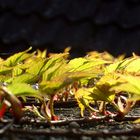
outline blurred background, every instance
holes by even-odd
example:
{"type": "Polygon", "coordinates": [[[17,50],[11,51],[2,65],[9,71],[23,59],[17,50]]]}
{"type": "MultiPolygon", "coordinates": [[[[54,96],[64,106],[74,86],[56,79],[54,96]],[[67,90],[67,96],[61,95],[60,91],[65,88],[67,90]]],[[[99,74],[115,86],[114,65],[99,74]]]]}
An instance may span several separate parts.
{"type": "Polygon", "coordinates": [[[50,52],[62,52],[66,47],[71,46],[71,52],[70,52],[73,57],[82,56],[86,54],[86,52],[95,50],[100,52],[107,51],[116,56],[117,55],[124,53],[128,56],[133,52],[140,54],[140,0],[0,0],[0,53],[13,53],[24,50],[32,46],[35,51],[38,48],[42,49],[46,49],[50,52]]]}

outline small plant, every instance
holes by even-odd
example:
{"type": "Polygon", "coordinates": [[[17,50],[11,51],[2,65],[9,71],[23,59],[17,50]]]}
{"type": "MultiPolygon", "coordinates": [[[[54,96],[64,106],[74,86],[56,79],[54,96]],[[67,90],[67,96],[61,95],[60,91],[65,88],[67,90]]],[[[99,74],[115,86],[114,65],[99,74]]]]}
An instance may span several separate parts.
{"type": "Polygon", "coordinates": [[[0,58],[0,105],[1,103],[0,112],[0,118],[3,118],[6,111],[12,112],[15,118],[19,120],[23,115],[25,110],[32,110],[36,115],[42,119],[47,119],[48,121],[60,119],[55,115],[54,108],[54,101],[63,101],[71,99],[75,99],[77,102],[81,110],[81,116],[84,117],[84,110],[88,109],[92,116],[96,114],[97,115],[110,115],[117,114],[118,118],[123,118],[131,109],[140,98],[140,57],[134,54],[132,57],[126,58],[122,55],[117,58],[112,56],[106,52],[102,53],[94,52],[90,52],[84,57],[69,59],[69,49],[66,49],[63,53],[55,54],[47,54],[47,50],[43,51],[38,50],[34,52],[30,52],[32,48],[26,50],[13,55],[4,60],[5,59],[0,58]],[[28,97],[32,97],[40,103],[41,105],[39,109],[34,106],[31,108],[27,108],[22,105],[23,100],[25,103],[28,97]],[[114,108],[114,112],[110,112],[106,106],[110,105],[114,108]]]}

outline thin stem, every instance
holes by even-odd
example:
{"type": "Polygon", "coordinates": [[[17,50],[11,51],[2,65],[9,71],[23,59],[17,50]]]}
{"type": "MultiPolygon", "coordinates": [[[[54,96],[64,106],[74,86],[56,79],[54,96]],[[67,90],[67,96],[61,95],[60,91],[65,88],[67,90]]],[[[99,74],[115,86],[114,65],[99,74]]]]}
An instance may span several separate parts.
{"type": "Polygon", "coordinates": [[[51,117],[55,115],[54,112],[54,99],[55,95],[52,95],[50,99],[50,112],[51,110],[50,114],[51,112],[51,117]]]}
{"type": "Polygon", "coordinates": [[[104,114],[105,110],[105,101],[102,101],[100,104],[99,108],[99,112],[103,114],[104,114]]]}

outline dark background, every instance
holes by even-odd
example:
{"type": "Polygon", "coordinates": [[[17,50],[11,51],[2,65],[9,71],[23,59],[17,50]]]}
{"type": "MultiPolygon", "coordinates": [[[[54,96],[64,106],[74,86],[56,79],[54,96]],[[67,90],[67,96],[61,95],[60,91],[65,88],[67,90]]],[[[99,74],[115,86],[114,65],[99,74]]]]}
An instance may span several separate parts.
{"type": "Polygon", "coordinates": [[[88,51],[96,50],[101,52],[106,50],[114,55],[125,53],[129,56],[133,52],[140,54],[140,0],[0,0],[0,53],[11,53],[21,51],[26,49],[30,46],[33,46],[33,50],[38,48],[42,49],[47,48],[49,52],[61,52],[68,46],[72,47],[71,53],[73,57],[83,55],[88,51]]]}

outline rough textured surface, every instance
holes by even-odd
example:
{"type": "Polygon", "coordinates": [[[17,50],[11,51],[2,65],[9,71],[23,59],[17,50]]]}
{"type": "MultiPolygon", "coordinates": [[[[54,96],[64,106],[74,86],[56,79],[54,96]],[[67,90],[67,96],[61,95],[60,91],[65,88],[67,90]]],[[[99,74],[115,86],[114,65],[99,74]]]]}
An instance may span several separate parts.
{"type": "MultiPolygon", "coordinates": [[[[82,135],[81,136],[81,137],[72,136],[68,135],[72,132],[76,132],[74,131],[77,130],[80,132],[81,130],[85,130],[87,132],[104,132],[114,132],[118,131],[125,132],[129,130],[133,130],[137,128],[140,128],[140,124],[135,124],[131,121],[126,121],[116,122],[112,120],[108,121],[103,120],[101,121],[97,120],[99,121],[93,121],[89,123],[89,122],[78,123],[74,121],[69,123],[70,124],[59,126],[61,125],[57,125],[49,127],[42,125],[38,125],[35,123],[26,123],[21,125],[19,124],[13,124],[11,128],[14,128],[18,130],[23,130],[23,131],[20,131],[20,133],[14,133],[10,132],[7,130],[9,132],[6,132],[2,135],[1,140],[48,140],[95,140],[140,140],[140,135],[128,135],[130,134],[123,135],[119,134],[121,135],[115,134],[117,135],[111,135],[107,137],[104,136],[106,135],[101,135],[103,134],[97,136],[89,137],[82,135]],[[51,132],[55,130],[55,132],[57,133],[48,135],[42,134],[36,134],[36,135],[32,133],[28,134],[23,132],[24,130],[27,131],[25,130],[32,132],[35,130],[45,131],[49,131],[50,130],[51,132]],[[62,136],[59,132],[63,132],[66,130],[70,132],[66,133],[65,132],[62,136]],[[56,134],[59,133],[60,135],[56,134]]],[[[71,107],[73,108],[55,108],[55,113],[60,116],[62,120],[68,119],[69,120],[78,119],[82,118],[80,116],[80,109],[76,107],[71,107]]],[[[129,116],[139,116],[140,108],[139,106],[137,106],[131,110],[128,115],[129,116]]],[[[31,113],[27,112],[24,118],[24,119],[31,120],[37,119],[38,121],[36,122],[39,122],[39,120],[30,112],[31,113]]],[[[0,124],[1,127],[4,125],[0,124]]]]}
{"type": "Polygon", "coordinates": [[[86,53],[85,52],[93,50],[103,51],[105,50],[110,52],[115,55],[122,53],[126,53],[130,55],[132,51],[133,51],[139,54],[140,50],[140,10],[140,0],[74,0],[76,1],[68,0],[6,0],[0,0],[0,52],[15,52],[26,49],[31,45],[34,49],[39,48],[48,48],[49,51],[60,52],[68,46],[72,47],[71,53],[75,56],[86,53]]]}

